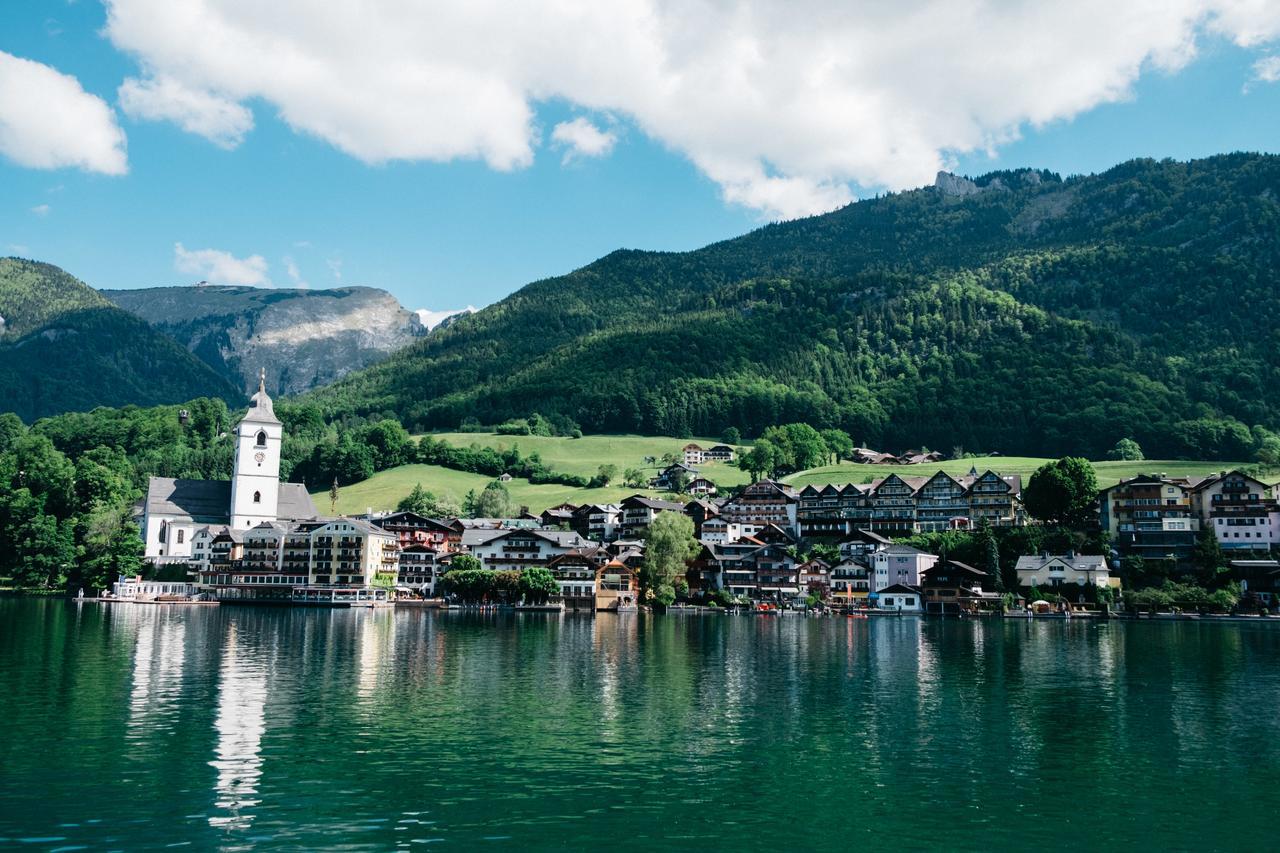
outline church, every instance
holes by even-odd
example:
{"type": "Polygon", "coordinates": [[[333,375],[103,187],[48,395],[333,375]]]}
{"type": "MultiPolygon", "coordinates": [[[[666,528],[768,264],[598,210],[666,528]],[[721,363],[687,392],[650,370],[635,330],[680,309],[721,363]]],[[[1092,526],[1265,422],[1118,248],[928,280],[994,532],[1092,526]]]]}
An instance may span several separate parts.
{"type": "Polygon", "coordinates": [[[235,428],[233,477],[229,482],[151,477],[143,504],[141,524],[146,560],[155,563],[185,562],[192,557],[191,543],[194,533],[204,527],[225,527],[241,533],[263,522],[312,520],[319,517],[315,506],[303,484],[281,483],[279,476],[284,425],[275,417],[272,400],[265,392],[265,370],[246,414],[235,428]]]}

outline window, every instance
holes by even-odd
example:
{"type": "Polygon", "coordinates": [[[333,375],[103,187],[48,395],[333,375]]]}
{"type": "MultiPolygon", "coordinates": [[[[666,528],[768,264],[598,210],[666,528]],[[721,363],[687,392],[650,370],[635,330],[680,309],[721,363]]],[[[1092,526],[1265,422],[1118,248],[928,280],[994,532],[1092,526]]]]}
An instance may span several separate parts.
{"type": "Polygon", "coordinates": [[[179,529],[177,533],[177,543],[180,544],[184,543],[185,534],[185,530],[179,529]]]}
{"type": "Polygon", "coordinates": [[[257,504],[261,503],[261,493],[256,491],[255,490],[253,497],[253,503],[257,504]]]}
{"type": "Polygon", "coordinates": [[[256,446],[261,447],[265,447],[267,443],[267,435],[265,430],[260,430],[257,435],[256,440],[256,446]]]}

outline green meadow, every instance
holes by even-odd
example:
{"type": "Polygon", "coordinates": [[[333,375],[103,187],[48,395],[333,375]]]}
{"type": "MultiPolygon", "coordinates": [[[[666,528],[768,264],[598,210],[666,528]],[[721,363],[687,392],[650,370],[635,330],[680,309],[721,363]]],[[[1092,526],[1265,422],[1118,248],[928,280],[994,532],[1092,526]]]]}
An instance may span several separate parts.
{"type": "MultiPolygon", "coordinates": [[[[433,437],[457,446],[519,447],[522,454],[537,452],[549,467],[563,472],[592,477],[603,464],[616,465],[618,485],[588,489],[552,484],[535,485],[518,478],[506,483],[514,504],[536,512],[564,502],[577,504],[616,501],[638,491],[620,485],[622,471],[637,467],[650,477],[660,466],[644,463],[646,457],[660,458],[667,453],[677,453],[692,440],[707,448],[718,440],[628,435],[596,435],[579,438],[499,435],[491,433],[437,433],[433,437]]],[[[431,465],[412,464],[384,471],[362,482],[341,488],[336,509],[340,514],[392,509],[417,483],[441,497],[447,496],[459,503],[469,490],[481,491],[493,478],[431,465]]],[[[799,489],[807,485],[863,483],[895,473],[905,476],[929,476],[940,470],[959,476],[974,467],[980,472],[991,469],[1003,474],[1021,474],[1025,481],[1047,458],[995,456],[908,466],[845,463],[818,467],[790,475],[784,479],[799,489]]],[[[1141,473],[1163,473],[1173,476],[1200,476],[1238,466],[1234,463],[1169,460],[1093,462],[1101,487],[1141,473]]],[[[697,467],[706,476],[723,487],[745,484],[751,478],[731,463],[709,463],[697,467]]],[[[322,512],[329,512],[329,495],[320,491],[313,496],[322,512]]]]}

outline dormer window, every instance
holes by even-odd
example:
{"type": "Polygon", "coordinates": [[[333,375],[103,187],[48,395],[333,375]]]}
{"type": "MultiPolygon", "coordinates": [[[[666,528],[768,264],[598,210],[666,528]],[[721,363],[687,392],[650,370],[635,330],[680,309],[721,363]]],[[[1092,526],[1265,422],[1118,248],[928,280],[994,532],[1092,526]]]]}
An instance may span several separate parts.
{"type": "Polygon", "coordinates": [[[256,446],[261,447],[265,447],[267,444],[267,435],[265,430],[261,430],[257,433],[256,442],[256,446]]]}

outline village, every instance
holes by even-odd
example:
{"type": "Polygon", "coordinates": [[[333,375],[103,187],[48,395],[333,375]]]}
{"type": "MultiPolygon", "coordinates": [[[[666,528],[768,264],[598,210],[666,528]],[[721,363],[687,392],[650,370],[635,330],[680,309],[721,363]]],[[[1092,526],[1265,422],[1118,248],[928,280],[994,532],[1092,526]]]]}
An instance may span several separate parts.
{"type": "MultiPolygon", "coordinates": [[[[300,485],[279,482],[279,461],[284,432],[262,387],[236,430],[234,478],[229,482],[152,478],[138,518],[149,564],[166,570],[162,579],[122,578],[111,593],[118,600],[183,600],[349,605],[422,602],[476,606],[503,604],[579,612],[626,611],[642,607],[640,578],[649,530],[667,512],[689,518],[694,543],[676,586],[680,603],[778,613],[813,609],[865,613],[957,615],[1036,610],[1063,613],[1117,601],[1119,560],[1130,556],[1173,561],[1189,557],[1202,530],[1212,530],[1238,583],[1265,605],[1273,602],[1280,568],[1268,555],[1280,538],[1280,509],[1270,486],[1238,470],[1195,479],[1154,474],[1128,478],[1099,492],[1098,523],[1112,546],[1107,553],[1019,553],[1016,588],[1007,589],[987,570],[900,541],[924,533],[1022,527],[1035,523],[1024,510],[1022,477],[971,467],[966,475],[893,473],[864,484],[793,487],[777,480],[761,479],[723,498],[698,465],[734,461],[735,447],[688,444],[650,483],[672,499],[636,494],[614,504],[561,505],[508,518],[432,518],[413,511],[369,512],[356,516],[323,517],[300,485]],[[515,584],[478,593],[449,588],[449,572],[464,569],[503,573],[509,579],[539,570],[555,582],[539,596],[522,595],[515,584]]],[[[892,461],[911,466],[937,457],[912,451],[892,461]]],[[[865,450],[867,461],[884,462],[887,455],[865,450]]]]}

